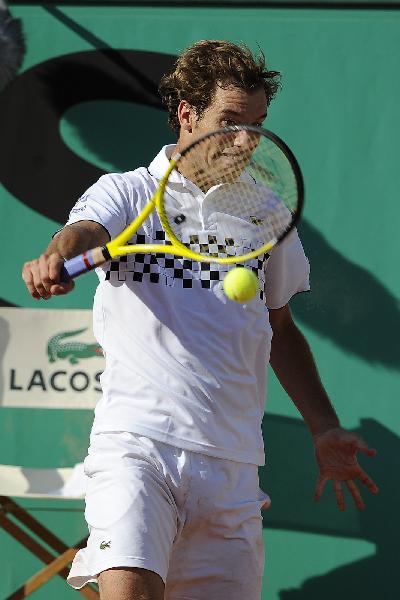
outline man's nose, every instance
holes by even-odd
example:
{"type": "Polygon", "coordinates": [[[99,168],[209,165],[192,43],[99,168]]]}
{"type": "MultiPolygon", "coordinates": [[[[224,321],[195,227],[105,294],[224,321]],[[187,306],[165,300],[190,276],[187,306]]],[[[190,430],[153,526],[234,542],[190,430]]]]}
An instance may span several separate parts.
{"type": "Polygon", "coordinates": [[[240,130],[242,131],[237,132],[235,138],[235,146],[250,148],[255,147],[257,144],[256,137],[254,133],[254,132],[249,131],[245,130],[240,130]]]}

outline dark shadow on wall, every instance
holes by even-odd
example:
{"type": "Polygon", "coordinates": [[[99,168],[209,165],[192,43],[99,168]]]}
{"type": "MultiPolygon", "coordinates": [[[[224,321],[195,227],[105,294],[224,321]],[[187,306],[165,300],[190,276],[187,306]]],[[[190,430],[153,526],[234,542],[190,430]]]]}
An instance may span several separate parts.
{"type": "Polygon", "coordinates": [[[300,234],[311,263],[311,279],[312,293],[303,294],[293,299],[291,304],[295,317],[348,352],[358,356],[370,363],[384,366],[391,369],[400,370],[400,301],[371,272],[348,259],[328,242],[321,233],[304,219],[300,227],[300,234]]]}
{"type": "MultiPolygon", "coordinates": [[[[121,113],[118,117],[120,138],[106,139],[115,124],[115,113],[107,114],[107,108],[95,123],[85,147],[92,148],[95,155],[111,145],[125,152],[126,156],[131,157],[129,164],[137,167],[135,151],[143,157],[144,151],[153,144],[158,150],[160,133],[160,113],[165,117],[157,91],[157,86],[162,74],[172,66],[174,57],[170,55],[132,50],[105,49],[101,51],[81,52],[56,57],[36,65],[22,73],[0,96],[0,129],[2,136],[0,147],[0,181],[10,194],[34,210],[60,223],[64,223],[72,206],[82,193],[104,173],[104,168],[79,156],[65,144],[60,132],[60,123],[67,112],[74,107],[100,101],[105,105],[109,102],[125,103],[137,108],[136,120],[142,126],[124,128],[121,113]],[[146,119],[146,142],[143,133],[143,107],[147,108],[146,119]],[[25,177],[19,176],[23,170],[25,177]]],[[[76,132],[85,143],[85,129],[81,120],[82,132],[76,132]]],[[[117,157],[122,155],[116,150],[117,157]]]]}
{"type": "Polygon", "coordinates": [[[299,589],[281,590],[280,600],[332,600],[339,595],[344,598],[361,598],[369,600],[398,598],[398,568],[400,553],[398,544],[400,491],[399,468],[400,438],[375,420],[363,419],[355,432],[378,450],[378,456],[372,459],[361,457],[359,461],[380,487],[380,493],[373,497],[361,483],[360,488],[367,507],[361,513],[355,509],[348,494],[346,498],[347,511],[341,514],[336,507],[332,489],[328,486],[319,505],[313,502],[313,494],[317,472],[311,439],[302,421],[278,416],[267,416],[264,421],[263,432],[266,445],[268,467],[260,469],[261,487],[270,493],[272,500],[271,508],[264,513],[264,528],[298,531],[345,538],[357,538],[376,544],[376,555],[350,563],[327,573],[305,581],[299,589]]]}
{"type": "Polygon", "coordinates": [[[0,298],[0,307],[11,307],[16,305],[7,301],[3,298],[0,298]]]}

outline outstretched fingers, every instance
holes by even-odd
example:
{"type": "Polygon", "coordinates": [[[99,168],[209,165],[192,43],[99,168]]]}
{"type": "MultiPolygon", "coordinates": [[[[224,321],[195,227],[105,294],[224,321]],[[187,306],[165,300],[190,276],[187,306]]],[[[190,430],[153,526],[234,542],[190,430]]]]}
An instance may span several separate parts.
{"type": "Polygon", "coordinates": [[[364,470],[360,468],[360,471],[358,475],[358,479],[366,486],[371,493],[376,494],[380,491],[378,487],[374,481],[364,470]]]}
{"type": "Polygon", "coordinates": [[[319,502],[321,498],[327,482],[328,478],[320,476],[319,476],[317,480],[316,487],[315,486],[314,501],[319,502]]]}
{"type": "MultiPolygon", "coordinates": [[[[343,481],[334,479],[332,479],[333,486],[338,507],[340,511],[344,511],[346,507],[345,504],[345,499],[342,487],[342,483],[345,483],[349,491],[358,510],[364,510],[365,506],[363,499],[356,483],[353,479],[343,481]]],[[[371,493],[377,494],[379,490],[378,486],[375,483],[362,469],[357,478],[368,488],[371,493]]],[[[330,478],[319,476],[316,485],[314,498],[315,502],[319,502],[327,483],[330,479],[330,478]]]]}

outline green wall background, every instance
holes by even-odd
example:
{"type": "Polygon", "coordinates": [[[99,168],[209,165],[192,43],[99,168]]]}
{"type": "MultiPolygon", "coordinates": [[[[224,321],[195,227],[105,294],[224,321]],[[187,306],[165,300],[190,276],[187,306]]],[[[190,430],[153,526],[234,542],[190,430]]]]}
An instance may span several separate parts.
{"type": "MultiPolygon", "coordinates": [[[[262,485],[272,495],[273,505],[263,518],[267,558],[263,600],[328,600],[334,596],[397,599],[398,544],[400,487],[398,481],[400,446],[399,372],[400,368],[399,198],[400,180],[398,161],[400,76],[400,15],[399,11],[243,8],[123,7],[59,7],[77,26],[67,26],[58,13],[43,6],[13,6],[13,16],[22,18],[28,46],[23,71],[56,56],[94,49],[93,43],[123,49],[135,49],[174,54],[200,38],[224,38],[264,49],[270,66],[283,72],[283,88],[270,110],[266,125],[286,140],[299,159],[306,182],[306,205],[301,234],[312,265],[312,293],[294,298],[293,312],[311,344],[324,381],[345,426],[362,434],[379,453],[375,460],[362,461],[381,487],[380,497],[366,498],[367,510],[359,515],[349,503],[347,513],[338,514],[330,490],[318,506],[312,502],[315,469],[310,441],[295,409],[272,376],[264,427],[268,465],[261,472],[262,485]]],[[[0,462],[5,463],[47,467],[70,465],[84,458],[92,416],[90,411],[0,409],[0,462]]],[[[135,134],[135,127],[145,120],[158,124],[161,116],[142,106],[100,101],[71,108],[60,123],[62,138],[74,152],[106,170],[122,170],[138,164],[142,163],[143,133],[135,134]],[[107,129],[107,145],[95,132],[96,124],[107,129]]],[[[0,216],[3,246],[14,250],[2,265],[0,296],[5,302],[27,307],[43,307],[29,298],[19,277],[22,262],[38,255],[59,225],[27,207],[0,184],[0,216]]],[[[1,565],[0,598],[5,598],[42,565],[0,530],[1,565]]],[[[85,532],[82,514],[74,510],[49,510],[45,504],[31,508],[34,515],[59,533],[67,543],[78,540],[85,532]]],[[[95,277],[82,278],[74,295],[49,301],[46,308],[90,307],[95,277]]],[[[60,579],[52,581],[32,596],[39,599],[72,597],[74,593],[60,579]]],[[[170,134],[160,126],[159,146],[170,134]]]]}

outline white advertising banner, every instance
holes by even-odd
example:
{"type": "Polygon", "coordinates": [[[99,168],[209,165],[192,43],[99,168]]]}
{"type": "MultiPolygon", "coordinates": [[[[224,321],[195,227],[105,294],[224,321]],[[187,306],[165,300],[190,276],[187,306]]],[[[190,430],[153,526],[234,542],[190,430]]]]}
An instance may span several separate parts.
{"type": "Polygon", "coordinates": [[[100,396],[100,376],[104,367],[104,359],[102,350],[93,337],[92,328],[92,310],[62,310],[46,309],[0,308],[0,406],[17,407],[82,409],[93,408],[100,396]]]}

